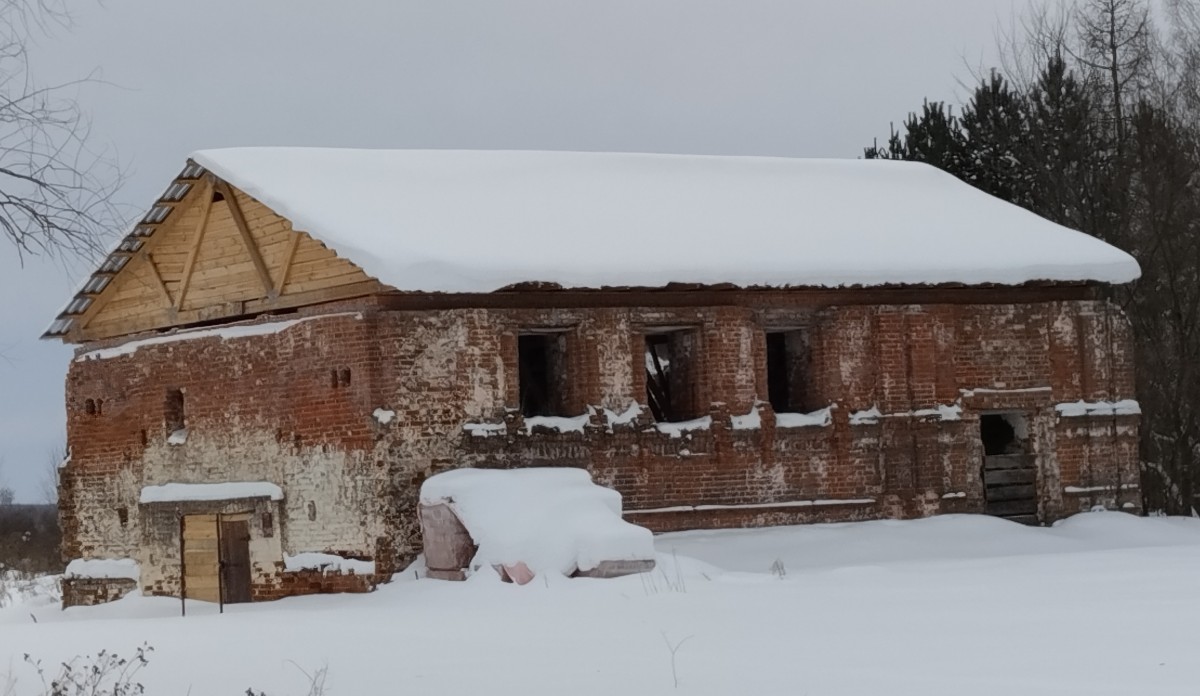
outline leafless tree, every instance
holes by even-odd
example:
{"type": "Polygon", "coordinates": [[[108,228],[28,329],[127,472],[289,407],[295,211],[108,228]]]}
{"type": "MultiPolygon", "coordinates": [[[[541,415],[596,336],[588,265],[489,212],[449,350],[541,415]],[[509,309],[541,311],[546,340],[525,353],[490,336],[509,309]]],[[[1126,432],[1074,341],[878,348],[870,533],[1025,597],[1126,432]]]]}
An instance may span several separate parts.
{"type": "Polygon", "coordinates": [[[4,461],[3,457],[0,457],[0,507],[11,506],[15,500],[15,492],[5,481],[2,475],[4,461]]]}
{"type": "MultiPolygon", "coordinates": [[[[1142,488],[1146,509],[1188,514],[1200,500],[1200,0],[1162,0],[1163,12],[1151,14],[1148,0],[1033,0],[1034,5],[997,34],[1003,77],[1016,88],[1014,114],[992,110],[1000,126],[983,139],[964,137],[964,152],[956,159],[939,162],[918,151],[918,158],[942,166],[963,179],[1055,221],[1096,236],[1133,253],[1142,267],[1142,277],[1134,283],[1105,289],[1106,296],[1125,310],[1131,321],[1136,348],[1137,396],[1142,408],[1141,438],[1142,488]],[[1017,168],[1023,187],[1007,193],[998,187],[995,171],[973,178],[970,165],[991,151],[999,151],[1017,168]]],[[[928,113],[905,122],[907,131],[927,134],[937,122],[928,113]]],[[[975,97],[996,81],[976,80],[975,97]]],[[[963,127],[957,137],[976,135],[963,127]]]]}
{"type": "Polygon", "coordinates": [[[1086,0],[1076,13],[1076,28],[1080,46],[1075,57],[1080,64],[1091,71],[1096,78],[1103,81],[1109,97],[1113,127],[1118,149],[1123,150],[1128,138],[1128,102],[1139,86],[1138,81],[1146,79],[1149,73],[1151,58],[1152,29],[1148,7],[1144,0],[1086,0]]]}
{"type": "Polygon", "coordinates": [[[58,489],[60,468],[67,456],[66,447],[61,445],[50,448],[47,452],[47,456],[39,483],[42,502],[46,504],[55,504],[58,499],[58,489]]]}
{"type": "Polygon", "coordinates": [[[69,0],[0,0],[0,236],[15,246],[20,256],[43,253],[94,253],[103,234],[120,222],[111,197],[123,178],[115,159],[109,152],[96,149],[90,137],[90,123],[73,96],[80,85],[94,81],[94,74],[66,83],[45,85],[36,79],[30,65],[29,45],[34,37],[70,27],[69,0]]]}

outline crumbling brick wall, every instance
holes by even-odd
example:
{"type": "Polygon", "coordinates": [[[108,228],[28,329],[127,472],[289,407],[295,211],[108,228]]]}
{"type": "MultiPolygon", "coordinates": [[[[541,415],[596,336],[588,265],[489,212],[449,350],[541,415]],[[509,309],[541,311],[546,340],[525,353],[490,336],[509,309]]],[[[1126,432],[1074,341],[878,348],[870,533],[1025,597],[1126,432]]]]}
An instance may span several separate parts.
{"type": "Polygon", "coordinates": [[[125,578],[63,578],[61,586],[63,607],[80,606],[90,606],[114,601],[137,589],[137,581],[125,578]]]}
{"type": "MultiPolygon", "coordinates": [[[[60,506],[66,557],[134,557],[142,563],[144,578],[170,577],[171,552],[146,541],[146,508],[137,501],[142,486],[171,482],[270,481],[285,489],[277,523],[278,554],[318,551],[374,560],[381,576],[402,567],[420,550],[415,491],[427,476],[456,466],[580,466],[623,494],[631,519],[657,530],[981,511],[979,414],[1014,409],[1028,416],[1039,463],[1039,513],[1044,522],[1096,504],[1137,509],[1137,415],[1062,417],[1054,407],[1060,403],[1133,398],[1132,358],[1127,324],[1118,311],[1100,300],[978,305],[961,304],[731,307],[393,310],[364,299],[276,318],[301,321],[281,331],[227,340],[215,337],[156,343],[113,357],[87,359],[98,346],[84,346],[68,377],[68,428],[72,459],[63,472],[60,506]],[[665,328],[691,332],[691,396],[713,425],[676,437],[657,431],[646,413],[631,423],[609,427],[603,408],[618,414],[646,401],[645,335],[665,328]],[[593,414],[584,432],[527,431],[519,413],[518,336],[528,330],[560,331],[567,374],[561,401],[566,416],[593,414]],[[806,347],[805,404],[830,408],[829,424],[779,428],[767,396],[766,330],[803,330],[806,347]],[[182,390],[188,434],[184,445],[167,444],[165,393],[182,390]],[[469,435],[467,423],[492,423],[490,436],[469,435]],[[759,414],[756,427],[734,427],[735,418],[759,414]],[[940,417],[937,406],[958,409],[959,416],[940,417]],[[874,408],[879,418],[859,417],[874,408]]],[[[263,581],[258,597],[276,596],[287,583],[263,581]]],[[[262,558],[265,569],[282,559],[262,558]]]]}

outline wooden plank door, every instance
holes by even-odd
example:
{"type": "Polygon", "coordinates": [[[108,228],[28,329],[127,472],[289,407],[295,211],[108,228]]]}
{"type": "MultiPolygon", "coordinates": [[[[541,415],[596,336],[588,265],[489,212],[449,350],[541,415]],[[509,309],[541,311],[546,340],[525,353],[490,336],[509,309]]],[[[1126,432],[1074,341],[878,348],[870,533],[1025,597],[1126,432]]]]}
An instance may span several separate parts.
{"type": "Polygon", "coordinates": [[[1036,461],[1034,456],[1026,454],[985,455],[983,472],[986,504],[986,513],[1026,524],[1037,524],[1036,461]]]}
{"type": "Polygon", "coordinates": [[[219,601],[220,596],[218,568],[219,564],[217,527],[217,518],[215,514],[205,515],[185,515],[183,521],[183,579],[186,598],[214,602],[219,601]]]}
{"type": "Polygon", "coordinates": [[[242,603],[251,601],[251,576],[249,546],[250,535],[248,519],[222,519],[220,523],[220,571],[225,603],[242,603]]]}

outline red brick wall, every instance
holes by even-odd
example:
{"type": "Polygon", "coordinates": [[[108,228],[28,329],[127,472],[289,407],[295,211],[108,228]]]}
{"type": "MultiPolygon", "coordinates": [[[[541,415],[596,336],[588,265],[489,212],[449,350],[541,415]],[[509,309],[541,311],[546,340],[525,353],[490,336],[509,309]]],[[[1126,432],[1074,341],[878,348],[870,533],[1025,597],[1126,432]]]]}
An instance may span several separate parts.
{"type": "Polygon", "coordinates": [[[982,511],[977,417],[986,410],[1021,410],[1029,419],[1040,460],[1041,515],[1047,521],[1097,503],[1137,506],[1137,417],[1059,418],[1053,406],[1066,401],[1133,398],[1132,357],[1126,320],[1106,303],[1087,301],[1008,305],[908,305],[832,307],[610,308],[605,309],[386,311],[367,301],[312,309],[279,320],[324,313],[359,312],[314,318],[277,333],[226,340],[207,338],[148,345],[127,356],[73,362],[66,387],[71,463],[64,471],[60,504],[67,558],[144,556],[138,494],[143,486],[172,481],[269,480],[286,489],[279,524],[284,552],[323,551],[375,559],[382,573],[403,566],[419,549],[415,490],[432,473],[459,466],[577,465],[622,492],[629,511],[682,507],[701,509],[633,515],[655,530],[982,511]],[[713,428],[677,438],[655,431],[647,417],[610,433],[598,411],[586,433],[524,433],[518,414],[517,336],[523,329],[562,329],[571,376],[564,400],[570,415],[645,402],[642,334],[668,325],[694,330],[697,340],[695,398],[714,419],[713,428]],[[828,427],[776,428],[769,406],[761,405],[762,427],[736,431],[730,421],[767,398],[764,329],[805,327],[810,337],[809,402],[833,408],[828,427]],[[169,388],[184,390],[189,437],[185,446],[165,445],[164,403],[169,388]],[[508,421],[508,431],[488,438],[464,435],[463,424],[508,421]],[[905,414],[939,405],[959,405],[963,419],[916,418],[905,414]],[[888,417],[852,425],[851,414],[876,407],[888,417]],[[379,407],[396,412],[395,420],[383,425],[370,415],[379,407]],[[336,385],[332,372],[350,370],[350,385],[336,385]],[[86,400],[102,401],[99,414],[87,414],[86,400]]]}
{"type": "Polygon", "coordinates": [[[137,588],[137,581],[129,579],[86,578],[63,578],[61,587],[63,608],[75,606],[90,606],[114,601],[123,597],[137,588]]]}

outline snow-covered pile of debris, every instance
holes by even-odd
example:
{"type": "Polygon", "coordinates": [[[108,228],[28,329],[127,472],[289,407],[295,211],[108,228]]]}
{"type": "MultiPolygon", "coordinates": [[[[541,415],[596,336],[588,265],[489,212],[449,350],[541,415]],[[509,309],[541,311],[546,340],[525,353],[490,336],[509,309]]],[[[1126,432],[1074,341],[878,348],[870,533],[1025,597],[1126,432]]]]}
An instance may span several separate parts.
{"type": "Polygon", "coordinates": [[[577,570],[588,571],[607,561],[639,561],[655,559],[653,536],[648,530],[621,520],[621,495],[613,490],[594,484],[586,470],[554,467],[548,468],[505,470],[462,469],[441,473],[426,480],[422,486],[420,499],[423,505],[448,504],[479,547],[472,567],[513,567],[522,564],[535,574],[554,572],[570,575],[577,570]]]}

